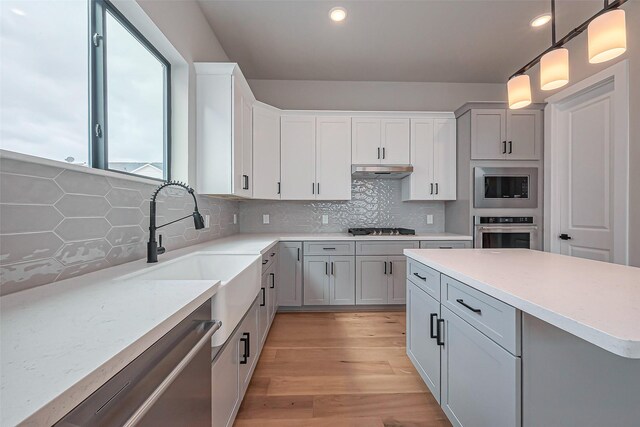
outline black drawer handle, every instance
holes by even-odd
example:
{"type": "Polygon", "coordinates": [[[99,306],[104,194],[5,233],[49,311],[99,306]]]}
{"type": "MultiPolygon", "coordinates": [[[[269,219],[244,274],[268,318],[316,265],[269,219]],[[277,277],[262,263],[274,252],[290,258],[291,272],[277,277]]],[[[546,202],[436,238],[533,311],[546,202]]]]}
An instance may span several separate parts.
{"type": "Polygon", "coordinates": [[[424,277],[420,275],[416,272],[413,273],[413,274],[420,279],[424,281],[426,281],[426,277],[424,277]]]}
{"type": "Polygon", "coordinates": [[[437,322],[437,330],[436,339],[437,345],[442,346],[444,346],[443,333],[444,333],[443,328],[444,323],[444,319],[438,319],[437,322]]]}
{"type": "Polygon", "coordinates": [[[323,250],[336,250],[336,248],[334,247],[323,247],[323,250]]]}
{"type": "Polygon", "coordinates": [[[240,342],[244,343],[244,347],[243,352],[242,359],[239,364],[247,364],[248,358],[249,356],[250,358],[250,333],[243,333],[243,337],[240,340],[240,342]]]}
{"type": "Polygon", "coordinates": [[[274,253],[276,252],[272,253],[271,252],[270,257],[274,257],[276,253],[274,253]]]}
{"type": "Polygon", "coordinates": [[[457,302],[466,308],[477,314],[481,314],[481,309],[475,308],[469,305],[462,300],[464,299],[456,299],[456,303],[457,302]]]}
{"type": "Polygon", "coordinates": [[[431,313],[430,316],[430,337],[433,338],[437,338],[437,334],[434,331],[434,320],[435,318],[437,322],[437,318],[438,314],[436,313],[431,313]]]}
{"type": "Polygon", "coordinates": [[[264,287],[261,288],[262,296],[262,303],[259,305],[262,307],[266,305],[266,291],[264,287]]]}
{"type": "Polygon", "coordinates": [[[264,265],[268,263],[270,261],[266,260],[263,260],[262,263],[262,265],[264,265]]]}
{"type": "Polygon", "coordinates": [[[269,274],[271,278],[271,284],[270,288],[273,289],[275,288],[275,273],[271,273],[269,274]]]}

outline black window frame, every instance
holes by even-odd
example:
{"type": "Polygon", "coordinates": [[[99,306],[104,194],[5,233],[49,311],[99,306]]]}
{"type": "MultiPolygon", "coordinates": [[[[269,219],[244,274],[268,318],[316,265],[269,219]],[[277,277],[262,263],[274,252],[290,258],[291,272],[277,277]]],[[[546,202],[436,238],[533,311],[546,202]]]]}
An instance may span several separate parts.
{"type": "Polygon", "coordinates": [[[89,121],[90,125],[89,134],[89,165],[93,168],[107,170],[132,176],[161,181],[167,181],[171,179],[171,64],[134,26],[109,0],[89,0],[89,121]],[[159,179],[108,168],[108,128],[106,66],[106,46],[108,42],[105,25],[107,11],[113,17],[164,66],[164,125],[163,152],[164,156],[163,179],[159,179]]]}

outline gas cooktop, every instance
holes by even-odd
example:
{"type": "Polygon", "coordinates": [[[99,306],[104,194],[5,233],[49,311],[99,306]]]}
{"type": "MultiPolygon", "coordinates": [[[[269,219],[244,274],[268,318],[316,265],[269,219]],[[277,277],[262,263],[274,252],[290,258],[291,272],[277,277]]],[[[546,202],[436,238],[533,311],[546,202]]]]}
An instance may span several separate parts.
{"type": "Polygon", "coordinates": [[[411,229],[403,228],[351,228],[347,230],[351,234],[355,236],[366,235],[415,235],[415,230],[411,229]]]}

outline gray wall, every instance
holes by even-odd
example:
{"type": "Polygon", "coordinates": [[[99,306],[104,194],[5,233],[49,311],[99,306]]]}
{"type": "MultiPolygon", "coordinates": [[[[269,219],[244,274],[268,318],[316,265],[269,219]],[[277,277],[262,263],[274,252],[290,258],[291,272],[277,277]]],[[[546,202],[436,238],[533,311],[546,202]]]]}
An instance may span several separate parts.
{"type": "MultiPolygon", "coordinates": [[[[80,275],[145,257],[149,223],[149,199],[157,184],[122,178],[113,173],[106,176],[78,167],[67,168],[0,158],[0,293],[5,294],[80,275]]],[[[238,202],[199,196],[198,202],[202,215],[210,215],[210,229],[196,230],[192,220],[181,221],[158,231],[164,236],[163,245],[169,250],[175,249],[237,233],[238,225],[233,225],[233,214],[238,212],[238,202]]],[[[163,190],[158,199],[158,225],[193,212],[193,200],[183,189],[172,189],[163,190]]]]}
{"type": "Polygon", "coordinates": [[[352,186],[352,200],[343,202],[305,201],[240,201],[240,214],[241,232],[292,232],[296,233],[319,232],[346,232],[349,227],[376,227],[395,226],[415,229],[419,232],[444,232],[444,202],[401,202],[401,180],[354,180],[352,186]],[[270,224],[263,225],[262,214],[270,214],[270,224]],[[329,224],[321,225],[322,214],[329,214],[329,224]],[[427,224],[427,214],[434,215],[434,224],[427,224]]]}
{"type": "Polygon", "coordinates": [[[249,80],[250,86],[258,100],[283,109],[312,109],[377,111],[453,111],[467,102],[476,101],[504,101],[506,97],[506,86],[502,84],[467,83],[381,82],[272,80],[249,80]]]}

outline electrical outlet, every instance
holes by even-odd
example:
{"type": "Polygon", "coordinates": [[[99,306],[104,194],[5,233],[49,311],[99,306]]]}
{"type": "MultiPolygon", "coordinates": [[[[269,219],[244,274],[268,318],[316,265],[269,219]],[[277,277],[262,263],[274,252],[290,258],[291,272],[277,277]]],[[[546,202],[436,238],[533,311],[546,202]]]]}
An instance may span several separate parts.
{"type": "Polygon", "coordinates": [[[329,221],[328,216],[327,214],[323,214],[322,217],[322,224],[324,225],[328,224],[329,221]]]}
{"type": "Polygon", "coordinates": [[[427,224],[433,224],[434,222],[433,215],[429,214],[427,216],[427,224]]]}
{"type": "Polygon", "coordinates": [[[207,213],[204,217],[204,223],[205,229],[211,228],[210,227],[210,215],[208,214],[207,213]]]}
{"type": "Polygon", "coordinates": [[[263,224],[269,224],[270,222],[270,218],[269,214],[263,214],[263,224]]]}
{"type": "Polygon", "coordinates": [[[237,224],[238,219],[237,218],[237,214],[233,214],[233,224],[237,224]]]}

